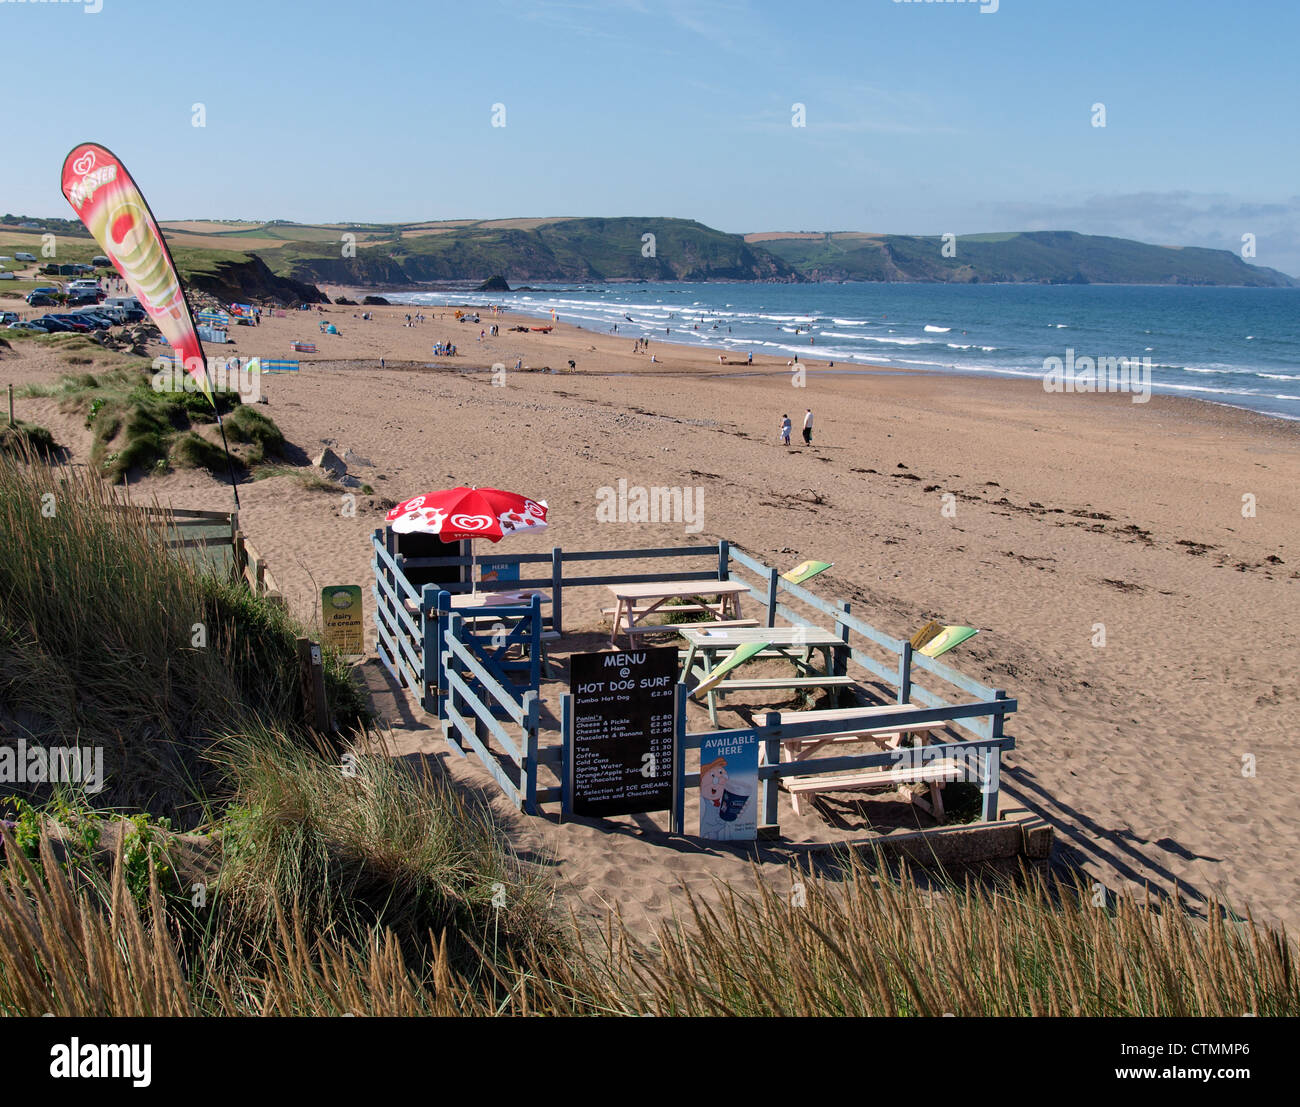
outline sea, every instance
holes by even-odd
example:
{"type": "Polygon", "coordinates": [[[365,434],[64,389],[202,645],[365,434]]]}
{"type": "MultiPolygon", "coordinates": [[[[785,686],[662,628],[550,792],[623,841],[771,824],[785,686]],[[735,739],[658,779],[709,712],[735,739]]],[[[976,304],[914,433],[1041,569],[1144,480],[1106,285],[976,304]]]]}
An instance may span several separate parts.
{"type": "Polygon", "coordinates": [[[390,302],[431,306],[491,302],[513,311],[607,333],[669,341],[726,351],[730,359],[752,353],[808,359],[810,372],[860,372],[864,363],[914,371],[1043,379],[1050,358],[1150,358],[1151,390],[1249,409],[1283,419],[1300,420],[1300,288],[1002,284],[964,285],[834,282],[796,283],[656,283],[546,284],[508,293],[385,292],[390,302]],[[829,370],[814,366],[823,361],[835,362],[829,370]]]}

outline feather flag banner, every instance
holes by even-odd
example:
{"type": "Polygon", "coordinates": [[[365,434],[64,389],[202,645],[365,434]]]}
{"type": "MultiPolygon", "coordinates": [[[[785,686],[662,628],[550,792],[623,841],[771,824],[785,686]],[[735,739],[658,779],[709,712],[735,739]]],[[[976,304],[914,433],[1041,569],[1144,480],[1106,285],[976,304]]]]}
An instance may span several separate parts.
{"type": "Polygon", "coordinates": [[[62,190],[66,199],[111,261],[203,392],[212,395],[202,346],[172,258],[148,204],[121,161],[105,147],[92,143],[81,143],[67,155],[62,170],[62,190]]]}

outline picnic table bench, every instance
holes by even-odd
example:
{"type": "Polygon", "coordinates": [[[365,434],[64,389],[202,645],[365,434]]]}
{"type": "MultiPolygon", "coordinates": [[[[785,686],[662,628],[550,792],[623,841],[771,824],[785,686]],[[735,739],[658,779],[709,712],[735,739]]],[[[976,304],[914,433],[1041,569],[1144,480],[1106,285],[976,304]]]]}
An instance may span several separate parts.
{"type": "Polygon", "coordinates": [[[682,680],[686,682],[694,675],[703,685],[718,666],[725,663],[724,657],[743,646],[765,646],[745,659],[782,657],[793,662],[801,675],[775,677],[749,678],[727,677],[706,688],[710,720],[717,727],[717,698],[729,691],[814,687],[828,689],[851,686],[853,679],[839,672],[838,660],[848,647],[839,635],[818,627],[746,627],[733,625],[723,628],[682,627],[680,632],[689,644],[683,660],[682,680]],[[822,655],[824,663],[819,672],[810,659],[814,650],[822,655]]]}
{"type": "Polygon", "coordinates": [[[757,627],[758,620],[740,618],[739,597],[751,591],[744,582],[704,579],[669,582],[643,582],[607,585],[616,602],[614,608],[605,611],[612,615],[610,643],[617,648],[619,633],[626,634],[630,645],[642,634],[679,632],[688,627],[757,627]],[[684,612],[708,614],[714,618],[687,624],[647,624],[643,621],[652,614],[679,614],[684,612]],[[689,597],[691,602],[672,604],[667,602],[678,597],[689,597]],[[707,602],[702,597],[718,595],[718,602],[707,602]]]}
{"type": "MultiPolygon", "coordinates": [[[[896,788],[902,797],[926,809],[940,821],[944,818],[941,783],[962,779],[965,765],[941,756],[920,764],[903,764],[841,774],[782,779],[781,785],[790,795],[795,815],[802,814],[800,797],[826,792],[856,791],[879,787],[896,788]],[[910,784],[928,784],[929,802],[907,791],[910,784]]],[[[813,711],[788,711],[779,713],[781,725],[820,721],[857,720],[856,724],[843,730],[781,739],[781,758],[789,762],[806,760],[823,747],[840,743],[870,741],[886,749],[899,749],[905,737],[912,736],[924,742],[930,734],[944,730],[947,724],[941,721],[920,722],[913,724],[894,722],[881,728],[860,721],[864,715],[896,715],[901,711],[923,709],[908,705],[887,705],[813,711]]]]}

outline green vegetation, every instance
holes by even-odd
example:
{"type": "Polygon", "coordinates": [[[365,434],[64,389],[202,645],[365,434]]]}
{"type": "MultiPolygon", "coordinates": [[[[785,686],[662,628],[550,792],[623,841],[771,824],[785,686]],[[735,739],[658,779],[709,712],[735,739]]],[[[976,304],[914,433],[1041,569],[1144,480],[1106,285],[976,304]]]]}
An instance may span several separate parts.
{"type": "Polygon", "coordinates": [[[166,459],[169,464],[178,468],[202,468],[217,476],[223,474],[227,468],[225,451],[193,431],[185,431],[176,437],[172,443],[166,459]]]}
{"type": "MultiPolygon", "coordinates": [[[[61,399],[61,410],[81,413],[93,434],[91,460],[97,471],[114,483],[124,482],[131,474],[171,466],[204,468],[223,478],[228,471],[223,450],[214,442],[195,432],[197,427],[216,423],[212,400],[199,391],[157,392],[152,388],[152,372],[133,363],[97,375],[87,374],[65,377],[55,388],[28,388],[28,394],[54,395],[61,399]]],[[[268,417],[254,410],[242,411],[237,392],[214,392],[217,409],[237,427],[229,437],[234,443],[248,443],[248,448],[234,460],[240,465],[257,465],[284,450],[284,436],[268,417]]]]}
{"type": "Polygon", "coordinates": [[[229,441],[248,444],[252,447],[247,457],[248,461],[253,464],[261,463],[267,456],[282,457],[286,444],[285,438],[272,419],[252,406],[239,405],[224,422],[229,441]]]}
{"type": "Polygon", "coordinates": [[[330,949],[364,949],[372,938],[382,939],[384,954],[423,981],[456,969],[481,992],[495,989],[495,969],[556,942],[545,916],[546,886],[510,854],[488,812],[382,754],[367,753],[365,697],[341,656],[326,650],[326,697],[342,736],[330,740],[305,731],[299,699],[295,638],[304,631],[284,610],[231,579],[206,574],[165,548],[162,529],[139,509],[118,505],[102,482],[84,472],[35,467],[0,457],[0,720],[32,744],[102,750],[105,788],[94,795],[44,783],[7,785],[0,807],[6,819],[0,891],[0,1013],[18,1013],[41,995],[51,1011],[124,1009],[156,1014],[203,1010],[258,1010],[252,988],[276,976],[285,954],[317,964],[316,937],[330,949]],[[162,976],[113,971],[116,958],[161,969],[162,976]]]}
{"type": "Polygon", "coordinates": [[[346,491],[343,485],[324,476],[314,469],[307,467],[296,467],[285,465],[263,465],[254,472],[253,479],[258,480],[280,477],[291,477],[303,490],[336,493],[342,493],[346,491]]]}
{"type": "Polygon", "coordinates": [[[26,456],[29,452],[44,460],[53,460],[62,450],[47,428],[18,420],[14,424],[0,423],[0,453],[19,457],[26,456]]]}

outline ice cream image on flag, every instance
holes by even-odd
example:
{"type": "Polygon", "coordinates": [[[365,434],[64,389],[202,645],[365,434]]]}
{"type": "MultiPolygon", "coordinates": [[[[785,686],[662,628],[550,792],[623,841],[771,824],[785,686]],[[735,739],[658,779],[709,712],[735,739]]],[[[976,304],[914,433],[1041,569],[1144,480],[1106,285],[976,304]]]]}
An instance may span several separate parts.
{"type": "Polygon", "coordinates": [[[74,148],[64,160],[61,187],[66,198],[142,305],[203,391],[211,394],[202,348],[172,258],[146,201],[120,160],[103,146],[86,142],[74,148]]]}
{"type": "Polygon", "coordinates": [[[236,511],[239,503],[233,464],[226,443],[224,426],[213,393],[202,345],[171,255],[146,200],[121,161],[108,149],[93,142],[76,145],[63,161],[61,185],[65,197],[134,294],[186,370],[212,402],[226,454],[236,511]]]}

